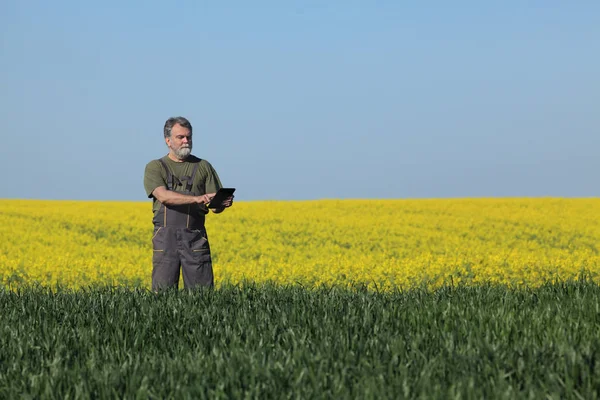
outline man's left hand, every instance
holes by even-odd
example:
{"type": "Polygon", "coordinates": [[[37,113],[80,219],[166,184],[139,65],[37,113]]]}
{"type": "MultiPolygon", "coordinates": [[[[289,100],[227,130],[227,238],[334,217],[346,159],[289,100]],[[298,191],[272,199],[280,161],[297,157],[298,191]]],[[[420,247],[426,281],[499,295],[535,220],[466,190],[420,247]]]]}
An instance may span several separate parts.
{"type": "Polygon", "coordinates": [[[234,195],[230,196],[226,199],[224,201],[222,204],[223,209],[224,208],[231,207],[233,203],[233,201],[234,195]]]}
{"type": "Polygon", "coordinates": [[[231,207],[233,203],[233,199],[234,197],[233,195],[229,197],[222,202],[220,207],[218,208],[211,208],[211,209],[214,213],[218,213],[223,212],[225,208],[231,207]]]}

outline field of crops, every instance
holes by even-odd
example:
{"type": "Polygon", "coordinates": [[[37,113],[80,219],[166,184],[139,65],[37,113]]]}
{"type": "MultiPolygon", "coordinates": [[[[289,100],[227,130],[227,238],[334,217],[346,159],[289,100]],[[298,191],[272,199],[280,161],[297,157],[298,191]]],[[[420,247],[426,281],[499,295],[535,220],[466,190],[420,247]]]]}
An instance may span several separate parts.
{"type": "Polygon", "coordinates": [[[0,291],[0,398],[73,398],[210,398],[303,398],[345,398],[378,399],[386,398],[493,399],[595,399],[600,391],[600,287],[582,282],[513,291],[499,286],[444,288],[434,291],[381,292],[344,290],[336,288],[309,290],[296,286],[222,287],[214,291],[154,293],[146,290],[98,289],[74,292],[33,289],[20,292],[0,291]]]}
{"type": "Polygon", "coordinates": [[[600,286],[596,283],[600,272],[600,201],[595,199],[466,199],[462,200],[332,200],[301,202],[240,202],[223,214],[209,216],[208,229],[214,263],[217,290],[150,292],[151,266],[151,203],[0,200],[0,398],[415,398],[594,399],[600,391],[600,286]]]}
{"type": "MultiPolygon", "coordinates": [[[[310,287],[320,284],[354,285],[363,284],[375,289],[408,288],[426,284],[434,288],[447,282],[472,284],[489,283],[536,286],[546,281],[570,279],[585,271],[593,278],[600,272],[600,199],[467,199],[462,200],[337,200],[294,202],[239,202],[222,215],[210,215],[207,222],[217,284],[245,281],[287,283],[297,283],[310,287]]],[[[152,219],[150,203],[38,201],[0,200],[0,285],[14,285],[35,282],[46,286],[58,283],[74,288],[96,283],[146,286],[150,284],[152,219]]]]}

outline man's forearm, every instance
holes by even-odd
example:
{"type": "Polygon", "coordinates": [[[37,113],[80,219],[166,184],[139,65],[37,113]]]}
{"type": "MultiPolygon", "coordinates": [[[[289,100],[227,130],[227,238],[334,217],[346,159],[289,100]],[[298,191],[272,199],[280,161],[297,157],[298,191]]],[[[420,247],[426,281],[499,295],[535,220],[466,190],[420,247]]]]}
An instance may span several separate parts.
{"type": "Polygon", "coordinates": [[[168,190],[163,190],[160,197],[157,196],[157,199],[163,204],[171,206],[182,205],[199,203],[199,197],[195,196],[187,195],[168,190]]]}

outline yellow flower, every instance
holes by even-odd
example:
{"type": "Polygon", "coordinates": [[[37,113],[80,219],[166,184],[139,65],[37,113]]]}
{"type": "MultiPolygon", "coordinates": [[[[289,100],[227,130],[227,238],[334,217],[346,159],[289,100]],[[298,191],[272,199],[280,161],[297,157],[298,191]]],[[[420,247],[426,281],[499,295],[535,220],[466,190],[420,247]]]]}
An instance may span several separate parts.
{"type": "MultiPolygon", "coordinates": [[[[435,288],[445,284],[473,284],[490,283],[517,286],[537,286],[545,282],[573,279],[585,272],[589,278],[596,278],[600,270],[600,257],[596,246],[600,241],[600,200],[592,199],[545,199],[376,200],[350,200],[239,202],[220,215],[209,215],[207,225],[212,250],[217,284],[272,281],[282,284],[365,286],[377,290],[403,289],[425,285],[435,288]]],[[[151,203],[0,200],[0,284],[13,287],[31,283],[46,285],[60,284],[74,288],[97,284],[149,286],[152,267],[151,232],[151,203]]]]}

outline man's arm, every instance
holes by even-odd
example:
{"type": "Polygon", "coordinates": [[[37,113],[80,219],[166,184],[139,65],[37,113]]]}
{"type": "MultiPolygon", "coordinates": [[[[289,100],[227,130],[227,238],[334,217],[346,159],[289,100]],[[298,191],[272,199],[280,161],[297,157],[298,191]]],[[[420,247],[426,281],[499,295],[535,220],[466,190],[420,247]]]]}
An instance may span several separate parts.
{"type": "MultiPolygon", "coordinates": [[[[213,167],[208,161],[204,160],[207,170],[207,176],[205,186],[207,190],[216,191],[223,187],[221,182],[216,171],[213,167]]],[[[232,206],[234,196],[233,195],[228,198],[220,205],[217,207],[210,208],[210,212],[211,211],[216,214],[223,212],[227,208],[232,206]]]]}
{"type": "Polygon", "coordinates": [[[165,186],[160,186],[153,190],[152,194],[160,203],[171,206],[179,205],[192,204],[208,204],[213,197],[214,197],[215,193],[205,194],[201,196],[194,196],[186,195],[168,190],[165,186]]]}

